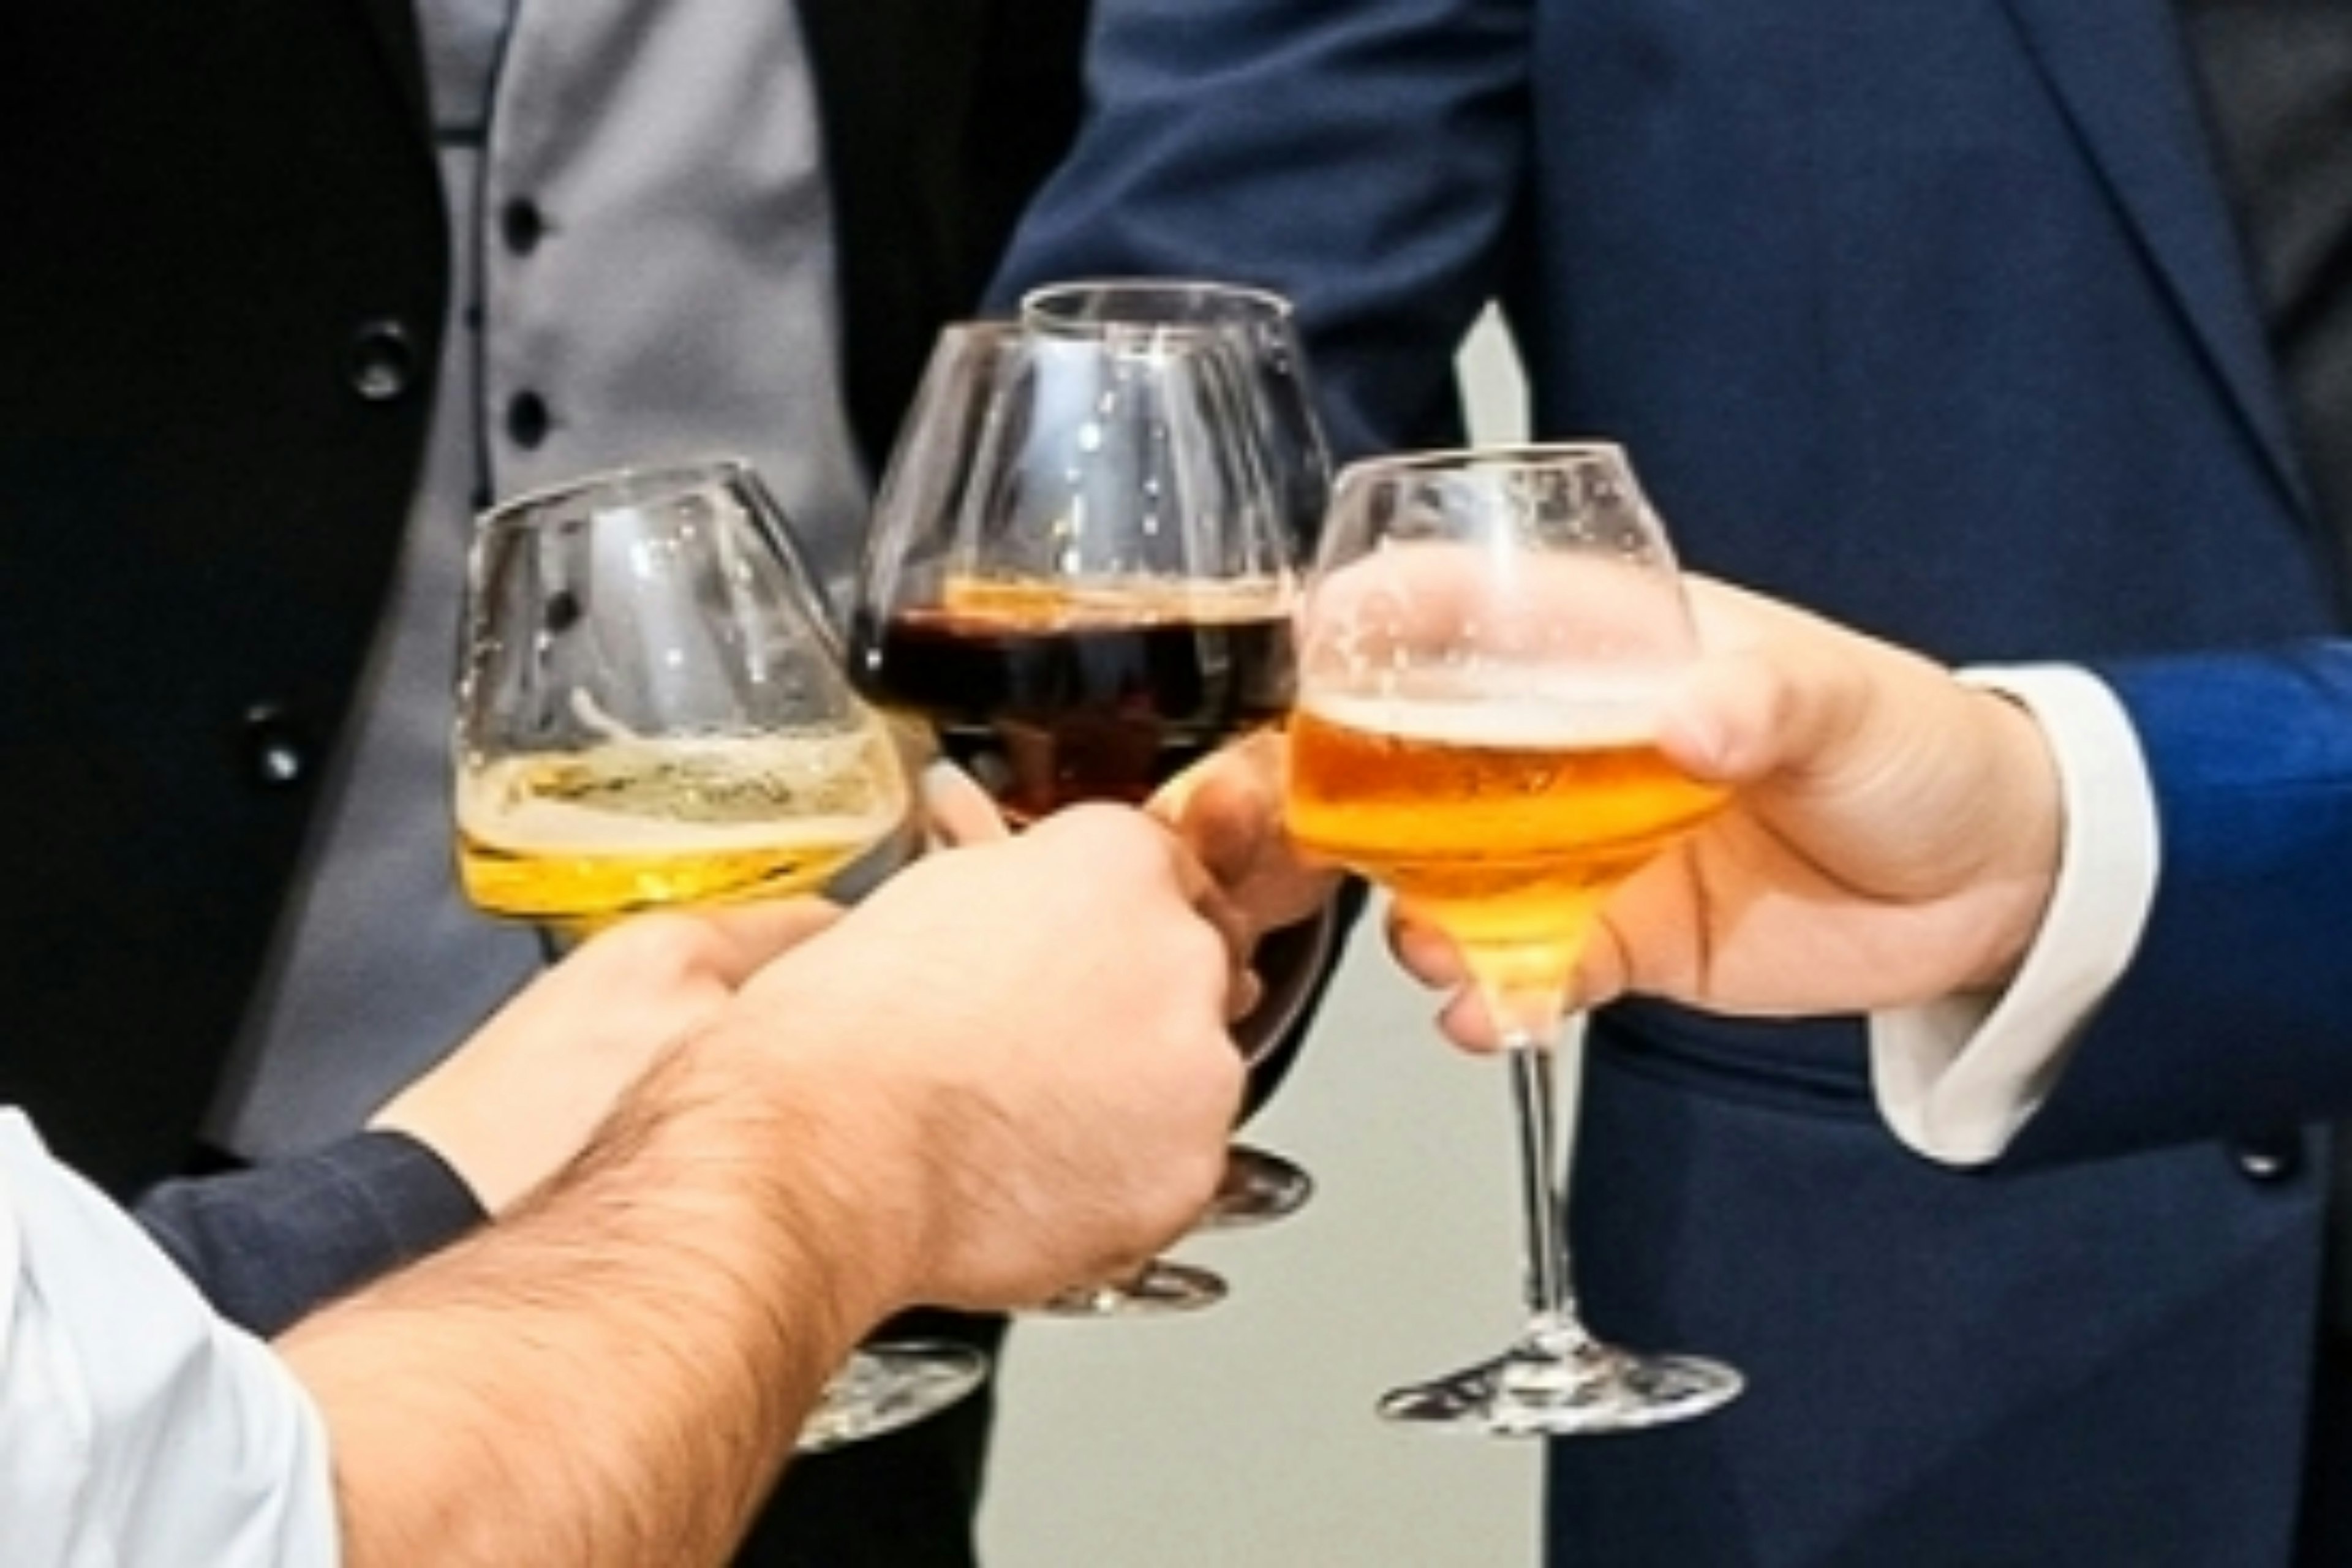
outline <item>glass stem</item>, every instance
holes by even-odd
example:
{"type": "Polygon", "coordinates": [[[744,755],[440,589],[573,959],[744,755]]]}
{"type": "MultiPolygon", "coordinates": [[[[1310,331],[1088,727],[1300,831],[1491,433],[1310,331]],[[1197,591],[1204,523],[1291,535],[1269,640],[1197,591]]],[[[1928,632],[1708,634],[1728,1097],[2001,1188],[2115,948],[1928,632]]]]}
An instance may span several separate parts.
{"type": "Polygon", "coordinates": [[[1590,1343],[1577,1314],[1569,1270],[1553,1046],[1548,1037],[1514,1028],[1503,1039],[1510,1067],[1520,1140],[1522,1193],[1528,1234],[1527,1295],[1530,1316],[1527,1332],[1529,1342],[1553,1353],[1570,1353],[1590,1343]]]}

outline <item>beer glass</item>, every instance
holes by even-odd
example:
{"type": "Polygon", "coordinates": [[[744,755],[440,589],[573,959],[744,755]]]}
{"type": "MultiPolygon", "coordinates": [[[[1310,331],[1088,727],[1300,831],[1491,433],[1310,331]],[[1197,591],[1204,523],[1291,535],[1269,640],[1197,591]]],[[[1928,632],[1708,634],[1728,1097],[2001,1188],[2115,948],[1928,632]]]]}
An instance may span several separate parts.
{"type": "MultiPolygon", "coordinates": [[[[511,500],[479,518],[469,557],[453,752],[457,848],[461,885],[485,911],[536,923],[567,943],[635,911],[810,892],[903,830],[909,789],[888,729],[847,687],[827,612],[773,502],[748,464],[724,459],[670,468],[617,470],[511,500]]],[[[960,1345],[877,1345],[858,1352],[835,1382],[802,1442],[812,1450],[893,1429],[967,1394],[985,1375],[985,1357],[960,1345]]]]}
{"type": "MultiPolygon", "coordinates": [[[[1290,303],[1279,294],[1244,285],[1194,279],[1133,278],[1055,283],[1032,289],[1020,301],[1024,321],[1045,327],[1097,322],[1223,335],[1244,384],[1252,428],[1280,500],[1281,523],[1296,558],[1304,560],[1328,505],[1330,470],[1328,448],[1316,414],[1290,303]]],[[[1217,1227],[1255,1225],[1293,1214],[1312,1195],[1312,1179],[1297,1163],[1259,1148],[1238,1143],[1230,1150],[1223,1181],[1203,1223],[1217,1227]]],[[[1251,1065],[1252,1109],[1272,1097],[1304,1037],[1298,1031],[1285,1049],[1268,1050],[1251,1065]]]]}
{"type": "Polygon", "coordinates": [[[1387,1394],[1379,1408],[1387,1418],[1507,1436],[1584,1434],[1649,1426],[1700,1415],[1736,1395],[1742,1383],[1732,1369],[1695,1356],[1643,1354],[1596,1341],[1578,1320],[1568,1270],[1553,1058],[1572,971],[1604,898],[1648,858],[1718,806],[1720,792],[1680,774],[1654,746],[1656,705],[1693,656],[1695,637],[1666,535],[1617,447],[1586,443],[1400,456],[1343,470],[1300,615],[1298,699],[1286,736],[1286,825],[1301,849],[1357,871],[1454,941],[1504,1046],[1515,1092],[1527,1226],[1528,1317],[1519,1338],[1491,1361],[1387,1394]]]}
{"type": "MultiPolygon", "coordinates": [[[[1297,575],[1281,494],[1256,430],[1246,368],[1220,333],[1118,321],[957,324],[943,332],[881,486],[860,570],[849,638],[851,677],[872,701],[929,721],[945,752],[986,788],[1015,827],[1076,801],[1144,802],[1161,783],[1233,737],[1281,718],[1291,689],[1288,626],[1297,575]]],[[[1204,1269],[1160,1260],[1130,1279],[1076,1289],[1045,1305],[1050,1311],[1106,1313],[1201,1307],[1222,1297],[1223,1282],[1204,1269]]]]}

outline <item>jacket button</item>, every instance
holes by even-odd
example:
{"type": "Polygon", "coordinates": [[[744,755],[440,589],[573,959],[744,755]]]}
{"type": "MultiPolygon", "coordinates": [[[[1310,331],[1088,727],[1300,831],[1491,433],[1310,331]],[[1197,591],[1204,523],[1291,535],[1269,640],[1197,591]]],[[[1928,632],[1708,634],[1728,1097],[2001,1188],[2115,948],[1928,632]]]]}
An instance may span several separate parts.
{"type": "Polygon", "coordinates": [[[527,255],[533,251],[548,229],[544,216],[535,203],[527,198],[515,198],[507,202],[499,212],[499,232],[509,249],[518,255],[527,255]]]}
{"type": "Polygon", "coordinates": [[[243,715],[240,729],[241,768],[250,784],[266,790],[281,790],[299,784],[309,774],[313,752],[307,727],[290,709],[273,702],[251,705],[243,715]]]}
{"type": "Polygon", "coordinates": [[[535,449],[544,441],[551,425],[550,412],[544,399],[533,392],[522,392],[509,399],[506,413],[506,426],[510,438],[519,446],[527,449],[535,449]]]}
{"type": "Polygon", "coordinates": [[[2241,1173],[2252,1182],[2272,1184],[2289,1180],[2300,1172],[2304,1160],[2301,1137],[2291,1131],[2238,1140],[2230,1148],[2230,1156],[2241,1173]]]}
{"type": "Polygon", "coordinates": [[[353,335],[347,363],[347,383],[362,400],[379,403],[398,399],[414,384],[418,362],[416,347],[404,323],[394,320],[381,320],[363,323],[353,335]]]}

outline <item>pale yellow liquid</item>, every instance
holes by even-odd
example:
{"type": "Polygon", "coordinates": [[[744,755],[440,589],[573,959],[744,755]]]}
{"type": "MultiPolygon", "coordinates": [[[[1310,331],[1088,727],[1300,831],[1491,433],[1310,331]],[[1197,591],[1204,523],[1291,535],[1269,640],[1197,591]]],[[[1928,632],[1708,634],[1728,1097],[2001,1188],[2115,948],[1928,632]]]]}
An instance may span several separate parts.
{"type": "Polygon", "coordinates": [[[585,752],[503,759],[464,779],[457,802],[457,852],[461,881],[469,899],[488,912],[583,931],[649,908],[782,896],[814,889],[892,832],[906,813],[907,788],[891,741],[877,723],[859,730],[661,744],[631,739],[585,752]]]}

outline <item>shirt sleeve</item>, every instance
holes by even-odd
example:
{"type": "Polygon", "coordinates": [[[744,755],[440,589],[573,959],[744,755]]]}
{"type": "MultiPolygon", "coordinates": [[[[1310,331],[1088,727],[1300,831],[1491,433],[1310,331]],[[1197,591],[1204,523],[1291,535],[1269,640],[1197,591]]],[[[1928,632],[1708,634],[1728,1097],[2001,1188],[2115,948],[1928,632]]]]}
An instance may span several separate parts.
{"type": "Polygon", "coordinates": [[[2054,665],[1963,671],[1961,679],[2003,693],[2028,708],[2043,730],[2061,779],[2065,836],[2059,872],[2042,927],[2013,982],[2000,993],[1963,994],[1873,1015],[1871,1042],[1874,1089],[1882,1113],[1899,1138],[1924,1156],[1954,1165],[1996,1160],[2043,1100],[2082,1026],[2129,963],[2152,906],[2160,851],[2152,786],[2131,722],[2114,693],[2087,671],[2054,665]]]}
{"type": "Polygon", "coordinates": [[[8,1568],[334,1568],[340,1551],[324,1426],[306,1392],[266,1345],[220,1320],[122,1211],[51,1159],[21,1113],[0,1110],[0,1548],[8,1568]]]}
{"type": "Polygon", "coordinates": [[[141,1197],[133,1214],[221,1314],[256,1335],[269,1339],[325,1302],[454,1240],[481,1222],[484,1212],[462,1180],[427,1146],[400,1132],[374,1131],[352,1135],[314,1152],[220,1175],[164,1183],[141,1197]]]}

